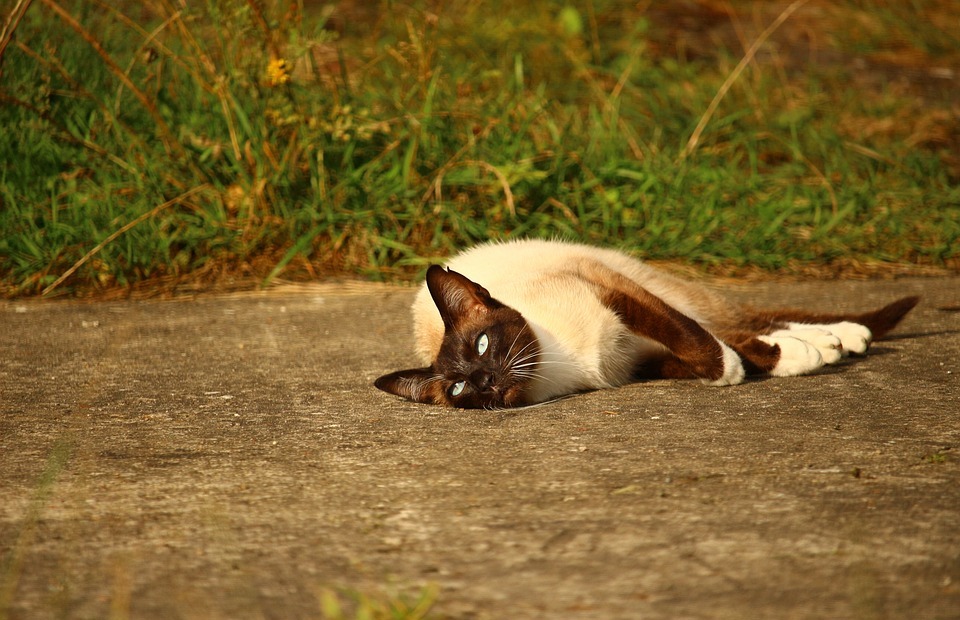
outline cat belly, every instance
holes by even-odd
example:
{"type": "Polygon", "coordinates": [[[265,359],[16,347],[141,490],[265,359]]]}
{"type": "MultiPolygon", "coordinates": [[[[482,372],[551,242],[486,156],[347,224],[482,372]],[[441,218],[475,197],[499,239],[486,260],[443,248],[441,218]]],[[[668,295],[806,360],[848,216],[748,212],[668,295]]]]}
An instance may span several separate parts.
{"type": "Polygon", "coordinates": [[[620,386],[634,381],[636,377],[636,372],[643,362],[652,358],[661,356],[668,351],[662,344],[625,330],[625,332],[614,347],[620,353],[615,355],[613,359],[618,360],[615,364],[602,364],[602,374],[605,383],[613,387],[620,386]]]}
{"type": "Polygon", "coordinates": [[[532,403],[545,401],[575,393],[617,387],[634,381],[636,370],[643,360],[662,354],[666,349],[660,344],[632,333],[618,325],[605,333],[596,335],[596,346],[573,349],[560,342],[552,333],[531,321],[530,324],[541,346],[541,352],[535,377],[526,391],[526,400],[532,403]]]}

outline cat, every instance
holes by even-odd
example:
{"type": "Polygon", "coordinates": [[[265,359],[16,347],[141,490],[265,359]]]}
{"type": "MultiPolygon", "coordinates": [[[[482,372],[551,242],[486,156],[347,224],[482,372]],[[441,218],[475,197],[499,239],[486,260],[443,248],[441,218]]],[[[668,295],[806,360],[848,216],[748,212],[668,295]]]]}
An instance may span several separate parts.
{"type": "Polygon", "coordinates": [[[532,405],[575,393],[618,386],[644,378],[697,378],[712,386],[736,385],[748,375],[794,376],[810,373],[847,355],[865,353],[872,340],[889,332],[918,303],[919,297],[904,297],[878,310],[862,313],[816,313],[799,310],[762,310],[732,302],[708,288],[673,276],[618,251],[559,241],[523,240],[480,244],[452,258],[445,267],[431,266],[412,306],[417,354],[425,366],[386,374],[375,381],[376,388],[414,401],[455,407],[496,409],[532,405]]]}

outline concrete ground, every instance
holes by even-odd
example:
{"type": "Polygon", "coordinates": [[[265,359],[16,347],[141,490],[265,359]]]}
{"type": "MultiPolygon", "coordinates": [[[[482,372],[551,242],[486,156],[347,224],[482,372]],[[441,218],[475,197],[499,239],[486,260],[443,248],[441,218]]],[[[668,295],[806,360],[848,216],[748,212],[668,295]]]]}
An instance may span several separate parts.
{"type": "Polygon", "coordinates": [[[291,291],[174,301],[103,303],[21,301],[0,303],[0,618],[320,618],[323,588],[343,588],[374,596],[416,593],[427,583],[439,588],[434,617],[490,619],[595,618],[960,618],[960,312],[960,277],[857,282],[770,283],[738,288],[735,295],[761,303],[859,311],[917,292],[925,298],[891,339],[876,343],[866,359],[850,360],[813,377],[757,380],[731,388],[708,388],[696,382],[661,381],[590,393],[529,410],[469,413],[407,403],[372,388],[378,374],[413,364],[407,289],[306,287],[291,291]]]}

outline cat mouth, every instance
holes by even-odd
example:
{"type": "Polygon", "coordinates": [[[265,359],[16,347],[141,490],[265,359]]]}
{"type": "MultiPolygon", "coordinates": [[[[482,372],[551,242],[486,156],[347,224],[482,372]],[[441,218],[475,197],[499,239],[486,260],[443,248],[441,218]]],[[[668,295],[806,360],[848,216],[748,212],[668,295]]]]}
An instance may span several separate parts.
{"type": "Polygon", "coordinates": [[[504,386],[500,385],[494,386],[482,393],[482,402],[463,408],[494,410],[514,408],[525,406],[527,403],[525,398],[526,386],[524,381],[515,380],[504,386]]]}

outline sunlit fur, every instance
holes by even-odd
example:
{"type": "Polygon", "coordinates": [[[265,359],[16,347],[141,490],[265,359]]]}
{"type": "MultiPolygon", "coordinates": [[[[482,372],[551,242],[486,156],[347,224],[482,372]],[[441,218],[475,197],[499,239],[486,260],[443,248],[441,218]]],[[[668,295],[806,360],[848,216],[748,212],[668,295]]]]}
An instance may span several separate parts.
{"type": "Polygon", "coordinates": [[[479,245],[452,258],[444,268],[431,267],[413,305],[415,347],[423,367],[394,372],[377,379],[376,387],[415,401],[467,408],[504,408],[539,403],[576,392],[619,386],[643,376],[670,378],[699,378],[709,385],[730,385],[740,383],[748,373],[784,376],[809,373],[850,353],[863,353],[872,338],[888,332],[919,301],[917,297],[906,297],[878,310],[857,314],[821,314],[799,310],[762,310],[731,303],[710,288],[676,278],[617,251],[555,241],[527,240],[479,245]],[[479,334],[486,334],[490,345],[484,353],[476,350],[479,334]]]}
{"type": "MultiPolygon", "coordinates": [[[[598,299],[595,286],[578,274],[578,265],[584,262],[600,264],[629,278],[699,322],[709,325],[711,318],[732,311],[726,301],[707,290],[664,273],[617,251],[555,241],[524,240],[480,245],[455,257],[447,263],[447,267],[482,285],[493,298],[516,310],[525,318],[539,345],[539,362],[535,368],[528,368],[529,384],[523,394],[523,404],[540,402],[579,391],[618,386],[631,381],[640,359],[664,350],[660,344],[633,334],[614,312],[598,299]]],[[[413,306],[416,349],[421,362],[429,365],[438,358],[444,338],[444,325],[428,289],[425,285],[419,292],[413,306]]]]}

